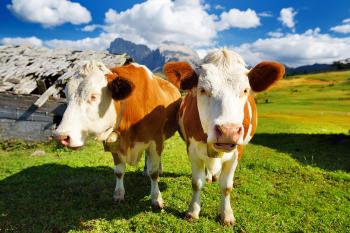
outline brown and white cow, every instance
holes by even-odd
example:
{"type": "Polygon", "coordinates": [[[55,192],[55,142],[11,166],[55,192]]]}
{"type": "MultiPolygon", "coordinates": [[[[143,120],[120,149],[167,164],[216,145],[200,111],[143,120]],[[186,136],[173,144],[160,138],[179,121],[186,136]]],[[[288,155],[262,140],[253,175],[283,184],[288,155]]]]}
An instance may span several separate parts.
{"type": "Polygon", "coordinates": [[[170,81],[180,88],[188,92],[180,107],[178,119],[181,132],[187,144],[187,149],[192,168],[192,180],[193,196],[186,217],[192,219],[198,219],[200,210],[200,192],[206,180],[205,167],[208,172],[209,180],[211,175],[218,176],[221,190],[221,219],[225,225],[232,225],[235,221],[230,202],[230,194],[232,190],[234,173],[239,159],[243,151],[243,145],[248,143],[254,135],[257,124],[257,112],[253,93],[265,90],[284,75],[284,67],[276,62],[261,62],[250,70],[247,69],[243,60],[237,53],[225,49],[221,49],[209,53],[202,61],[200,66],[195,71],[187,62],[169,62],[164,67],[164,72],[170,81]]]}
{"type": "Polygon", "coordinates": [[[55,133],[56,137],[63,145],[74,148],[83,146],[88,135],[92,134],[98,139],[105,142],[108,148],[112,153],[115,165],[116,185],[113,197],[116,202],[124,200],[125,191],[123,181],[126,163],[136,165],[140,159],[143,151],[148,151],[147,168],[148,175],[151,179],[151,197],[152,205],[156,208],[163,208],[163,200],[158,186],[160,158],[163,148],[163,141],[173,135],[178,128],[176,120],[176,116],[181,102],[181,97],[177,88],[167,81],[155,76],[144,66],[132,63],[127,65],[109,69],[99,62],[91,61],[83,65],[77,78],[72,79],[67,86],[67,95],[68,105],[61,122],[55,133]]]}

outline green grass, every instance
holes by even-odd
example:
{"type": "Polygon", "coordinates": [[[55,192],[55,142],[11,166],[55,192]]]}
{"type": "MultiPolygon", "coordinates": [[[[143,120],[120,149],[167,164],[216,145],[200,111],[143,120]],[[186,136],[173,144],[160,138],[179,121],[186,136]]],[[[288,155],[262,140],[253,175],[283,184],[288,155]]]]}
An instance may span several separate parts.
{"type": "Polygon", "coordinates": [[[126,199],[124,203],[116,205],[111,202],[115,181],[112,158],[109,153],[103,152],[102,144],[91,141],[80,151],[71,151],[54,144],[0,143],[0,232],[251,232],[350,232],[350,144],[348,132],[350,128],[350,86],[347,80],[350,76],[350,72],[339,72],[295,77],[290,77],[271,91],[257,96],[259,112],[259,122],[258,131],[254,139],[245,149],[245,153],[236,171],[234,189],[231,195],[233,207],[237,223],[234,227],[223,227],[219,221],[219,209],[220,195],[217,183],[207,184],[202,193],[202,210],[200,220],[192,224],[183,219],[191,197],[191,172],[184,144],[177,134],[167,141],[163,155],[164,173],[160,181],[160,186],[166,206],[162,212],[153,212],[150,205],[150,180],[142,175],[143,161],[136,167],[129,167],[125,177],[126,199]],[[40,156],[33,156],[33,151],[43,150],[47,154],[40,156]]]}

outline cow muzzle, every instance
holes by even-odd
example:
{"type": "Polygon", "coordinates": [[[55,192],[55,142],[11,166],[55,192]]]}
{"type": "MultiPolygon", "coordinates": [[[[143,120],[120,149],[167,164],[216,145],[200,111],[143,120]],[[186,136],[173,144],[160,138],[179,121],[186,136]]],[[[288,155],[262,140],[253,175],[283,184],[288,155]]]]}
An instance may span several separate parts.
{"type": "Polygon", "coordinates": [[[238,142],[242,135],[243,131],[243,127],[242,125],[230,124],[224,124],[222,125],[215,125],[214,128],[216,139],[216,140],[213,144],[213,148],[217,151],[225,152],[229,152],[235,149],[235,148],[238,143],[238,142]]]}
{"type": "Polygon", "coordinates": [[[70,134],[64,133],[55,132],[54,136],[56,140],[57,141],[62,145],[68,147],[68,148],[76,150],[80,148],[81,146],[72,145],[72,141],[70,136],[68,135],[70,134]]]}

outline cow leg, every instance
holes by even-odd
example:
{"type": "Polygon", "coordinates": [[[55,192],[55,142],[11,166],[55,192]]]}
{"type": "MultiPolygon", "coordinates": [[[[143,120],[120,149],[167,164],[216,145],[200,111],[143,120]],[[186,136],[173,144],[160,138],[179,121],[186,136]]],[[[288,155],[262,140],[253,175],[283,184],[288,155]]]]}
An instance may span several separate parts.
{"type": "Polygon", "coordinates": [[[200,193],[202,188],[204,187],[206,175],[205,177],[205,161],[197,157],[198,156],[194,153],[189,153],[189,158],[191,162],[192,172],[192,185],[193,193],[191,202],[187,213],[186,214],[186,218],[190,220],[193,219],[197,219],[199,218],[200,208],[201,208],[200,203],[200,193]]]}
{"type": "Polygon", "coordinates": [[[155,143],[150,145],[149,152],[150,152],[147,161],[147,172],[151,180],[151,198],[152,206],[156,209],[160,209],[164,208],[164,205],[161,193],[159,189],[158,183],[159,179],[159,171],[160,157],[160,153],[157,152],[155,143]]]}
{"type": "Polygon", "coordinates": [[[238,160],[238,155],[237,151],[235,151],[231,159],[227,161],[225,161],[222,165],[222,170],[220,176],[220,181],[221,195],[222,193],[221,200],[221,219],[224,225],[232,225],[235,223],[235,219],[233,213],[230,202],[230,194],[232,190],[233,186],[233,179],[235,171],[237,166],[238,160]]]}
{"type": "Polygon", "coordinates": [[[144,166],[143,175],[146,176],[148,175],[147,170],[147,162],[149,157],[149,153],[148,149],[146,150],[145,151],[145,161],[144,166]]]}
{"type": "Polygon", "coordinates": [[[125,161],[121,155],[116,154],[112,154],[114,159],[115,167],[116,183],[115,190],[113,196],[113,200],[116,202],[120,202],[124,200],[124,196],[125,192],[123,180],[125,172],[125,168],[126,166],[125,161]]]}

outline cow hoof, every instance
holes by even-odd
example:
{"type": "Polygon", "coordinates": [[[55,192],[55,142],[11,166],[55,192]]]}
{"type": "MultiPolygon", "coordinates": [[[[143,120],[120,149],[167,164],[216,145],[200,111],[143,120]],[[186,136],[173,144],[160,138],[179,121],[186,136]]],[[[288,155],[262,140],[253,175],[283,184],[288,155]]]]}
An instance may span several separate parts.
{"type": "Polygon", "coordinates": [[[113,195],[113,201],[116,203],[120,203],[124,201],[124,192],[125,194],[124,190],[120,189],[119,189],[115,190],[115,191],[113,195]]]}
{"type": "Polygon", "coordinates": [[[211,182],[212,184],[212,178],[210,177],[211,178],[207,177],[206,178],[206,183],[210,184],[211,182]]]}
{"type": "Polygon", "coordinates": [[[190,222],[194,222],[198,220],[199,218],[199,216],[197,216],[190,212],[187,212],[185,215],[185,219],[190,222]]]}
{"type": "Polygon", "coordinates": [[[124,201],[124,197],[118,196],[113,196],[113,202],[117,204],[118,204],[124,201]]]}
{"type": "Polygon", "coordinates": [[[234,217],[232,215],[231,217],[227,217],[224,219],[222,219],[222,224],[225,226],[233,226],[235,223],[236,222],[234,217]]]}
{"type": "Polygon", "coordinates": [[[163,209],[164,208],[164,204],[161,200],[161,202],[159,201],[155,201],[157,202],[152,202],[152,206],[153,210],[158,211],[163,209]]]}

